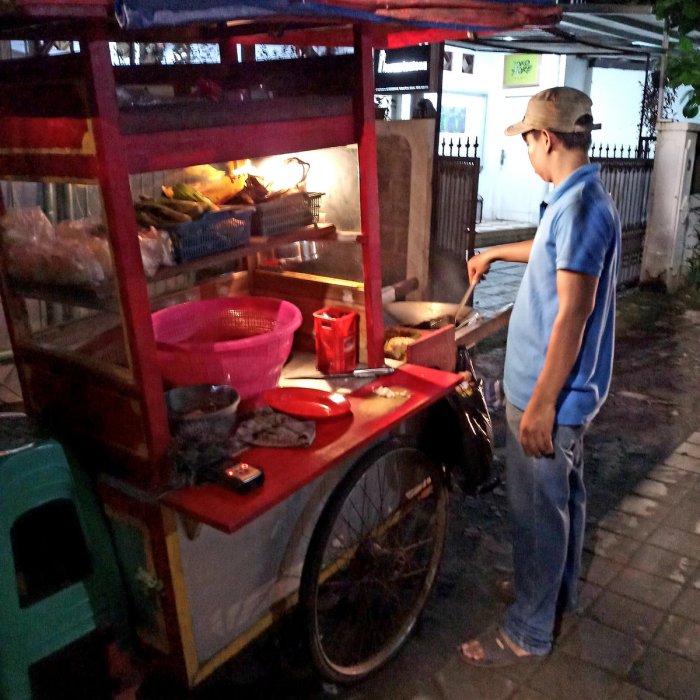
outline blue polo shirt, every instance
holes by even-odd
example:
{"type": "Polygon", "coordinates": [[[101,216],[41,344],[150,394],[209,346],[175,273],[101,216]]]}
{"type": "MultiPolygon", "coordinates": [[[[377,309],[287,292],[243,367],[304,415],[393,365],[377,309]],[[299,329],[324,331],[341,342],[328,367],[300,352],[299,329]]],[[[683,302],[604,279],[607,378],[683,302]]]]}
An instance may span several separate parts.
{"type": "Polygon", "coordinates": [[[579,355],[558,399],[556,422],[562,425],[581,425],[596,414],[607,396],[612,370],[614,343],[615,297],[620,258],[621,232],[619,218],[612,199],[605,190],[600,177],[600,165],[588,164],[577,169],[548,194],[545,200],[547,205],[534,238],[530,256],[516,299],[509,325],[505,363],[504,388],[508,400],[522,411],[526,408],[543,367],[554,321],[558,311],[556,280],[557,270],[567,270],[593,275],[599,278],[594,309],[587,322],[579,355]]]}

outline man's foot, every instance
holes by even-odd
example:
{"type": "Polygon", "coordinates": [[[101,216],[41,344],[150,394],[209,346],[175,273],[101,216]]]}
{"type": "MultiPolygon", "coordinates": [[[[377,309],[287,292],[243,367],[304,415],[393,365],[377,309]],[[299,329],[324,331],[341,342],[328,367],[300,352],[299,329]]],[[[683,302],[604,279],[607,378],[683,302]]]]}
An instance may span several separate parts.
{"type": "MultiPolygon", "coordinates": [[[[495,586],[497,597],[507,605],[512,605],[515,601],[515,595],[514,584],[512,578],[507,577],[497,580],[495,586]]],[[[556,612],[553,630],[553,637],[555,640],[561,635],[563,620],[563,612],[556,612]]]]}
{"type": "Polygon", "coordinates": [[[499,667],[508,666],[526,661],[536,660],[541,657],[529,653],[517,645],[502,631],[496,627],[492,627],[477,637],[461,645],[460,654],[464,661],[472,665],[486,667],[499,667]]]}

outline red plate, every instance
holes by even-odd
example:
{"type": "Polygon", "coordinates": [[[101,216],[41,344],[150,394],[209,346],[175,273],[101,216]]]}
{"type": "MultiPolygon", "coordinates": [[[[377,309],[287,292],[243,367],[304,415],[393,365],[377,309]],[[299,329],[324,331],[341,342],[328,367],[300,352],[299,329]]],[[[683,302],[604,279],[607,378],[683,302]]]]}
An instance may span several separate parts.
{"type": "Polygon", "coordinates": [[[351,411],[351,406],[348,400],[341,394],[318,389],[298,387],[281,387],[264,392],[264,398],[273,409],[301,418],[325,419],[343,415],[351,411]]]}

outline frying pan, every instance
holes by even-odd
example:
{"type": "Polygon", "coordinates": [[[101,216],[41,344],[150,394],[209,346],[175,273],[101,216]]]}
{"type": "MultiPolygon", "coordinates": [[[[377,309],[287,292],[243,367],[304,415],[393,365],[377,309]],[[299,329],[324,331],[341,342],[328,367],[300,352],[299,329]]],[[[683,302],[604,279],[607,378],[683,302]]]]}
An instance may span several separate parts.
{"type": "MultiPolygon", "coordinates": [[[[388,303],[383,305],[384,310],[400,325],[407,326],[417,326],[441,317],[449,317],[450,321],[453,320],[460,304],[423,301],[402,301],[388,303]]],[[[472,307],[465,306],[461,316],[465,319],[476,312],[472,307]]]]}

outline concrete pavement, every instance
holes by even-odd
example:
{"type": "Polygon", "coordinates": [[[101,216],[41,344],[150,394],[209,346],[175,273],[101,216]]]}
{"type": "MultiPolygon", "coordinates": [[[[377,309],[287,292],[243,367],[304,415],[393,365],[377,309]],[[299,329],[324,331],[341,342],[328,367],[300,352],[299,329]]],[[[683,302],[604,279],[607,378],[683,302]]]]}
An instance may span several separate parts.
{"type": "MultiPolygon", "coordinates": [[[[565,620],[562,633],[550,657],[533,663],[500,670],[479,669],[462,662],[456,653],[432,678],[429,692],[403,696],[412,700],[443,700],[486,699],[535,700],[542,698],[614,699],[619,700],[666,698],[670,700],[692,700],[700,697],[700,432],[695,432],[663,462],[650,471],[643,480],[597,523],[589,523],[579,612],[565,620]]],[[[482,627],[474,621],[470,625],[475,633],[482,627]]],[[[495,622],[503,611],[496,610],[495,622]]]]}

